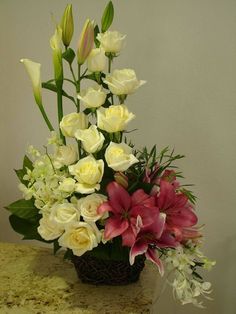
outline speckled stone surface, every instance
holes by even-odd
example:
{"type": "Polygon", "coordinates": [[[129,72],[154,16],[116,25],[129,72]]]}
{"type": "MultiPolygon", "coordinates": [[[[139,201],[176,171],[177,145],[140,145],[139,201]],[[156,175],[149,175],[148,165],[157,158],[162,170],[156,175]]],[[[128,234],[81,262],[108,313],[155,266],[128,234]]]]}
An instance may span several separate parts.
{"type": "Polygon", "coordinates": [[[156,270],[153,265],[147,263],[141,275],[139,282],[125,286],[114,287],[106,286],[94,286],[81,283],[77,276],[73,265],[69,262],[64,261],[62,253],[54,256],[51,249],[16,244],[0,243],[0,314],[63,314],[116,314],[120,313],[131,314],[143,314],[150,313],[152,305],[152,300],[158,275],[156,270]]]}

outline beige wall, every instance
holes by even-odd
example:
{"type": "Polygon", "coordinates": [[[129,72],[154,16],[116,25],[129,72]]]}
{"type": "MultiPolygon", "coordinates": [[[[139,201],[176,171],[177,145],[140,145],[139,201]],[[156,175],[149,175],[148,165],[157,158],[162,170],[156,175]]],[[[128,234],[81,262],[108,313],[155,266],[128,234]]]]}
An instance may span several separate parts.
{"type": "MultiPolygon", "coordinates": [[[[173,302],[170,290],[165,292],[159,303],[157,313],[189,313],[234,314],[236,310],[235,287],[236,233],[235,229],[236,213],[235,181],[236,173],[236,130],[235,126],[236,116],[236,0],[128,0],[114,0],[116,15],[114,27],[127,35],[127,46],[116,63],[116,67],[130,67],[136,69],[140,78],[147,79],[148,83],[128,100],[130,108],[138,115],[132,127],[140,129],[132,136],[138,145],[157,143],[160,148],[167,145],[175,148],[177,152],[186,154],[187,158],[179,163],[188,181],[197,185],[194,189],[198,197],[198,211],[200,222],[206,224],[205,233],[207,237],[204,251],[218,262],[216,268],[207,278],[213,282],[215,301],[207,303],[208,308],[202,311],[191,307],[181,307],[173,302]]],[[[33,100],[30,84],[22,65],[17,61],[23,57],[29,57],[43,64],[43,78],[47,79],[51,70],[48,39],[54,31],[49,15],[53,11],[58,18],[67,2],[63,0],[0,0],[0,81],[1,104],[0,109],[1,163],[0,208],[20,197],[13,168],[19,168],[26,147],[30,143],[36,146],[42,146],[48,134],[33,100]]],[[[106,1],[85,0],[73,1],[74,11],[79,14],[78,30],[87,16],[93,17],[98,20],[106,1]]],[[[9,228],[7,211],[1,209],[0,218],[0,241],[19,241],[20,237],[9,228]]],[[[50,116],[55,112],[55,98],[45,92],[44,98],[50,116]]],[[[66,111],[73,111],[68,103],[66,111]]]]}

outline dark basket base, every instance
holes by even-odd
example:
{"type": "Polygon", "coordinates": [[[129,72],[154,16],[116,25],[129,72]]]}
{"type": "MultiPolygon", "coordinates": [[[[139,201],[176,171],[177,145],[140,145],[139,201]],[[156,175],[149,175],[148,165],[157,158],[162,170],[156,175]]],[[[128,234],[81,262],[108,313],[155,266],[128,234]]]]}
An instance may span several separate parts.
{"type": "Polygon", "coordinates": [[[82,256],[73,256],[72,261],[73,262],[78,275],[82,282],[97,285],[126,285],[138,281],[140,274],[143,269],[145,265],[145,257],[136,258],[135,263],[131,266],[128,261],[103,260],[89,255],[87,253],[82,256]]]}

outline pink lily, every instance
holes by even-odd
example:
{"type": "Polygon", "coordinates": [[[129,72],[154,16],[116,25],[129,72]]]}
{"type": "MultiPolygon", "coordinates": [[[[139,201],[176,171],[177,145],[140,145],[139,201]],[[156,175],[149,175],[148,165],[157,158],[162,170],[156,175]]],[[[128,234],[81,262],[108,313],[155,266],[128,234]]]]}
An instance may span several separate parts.
{"type": "Polygon", "coordinates": [[[197,222],[197,217],[193,210],[191,205],[188,200],[187,196],[182,193],[177,193],[174,186],[169,182],[165,180],[161,180],[160,185],[160,190],[156,197],[156,204],[160,211],[166,214],[166,223],[165,234],[175,239],[176,245],[182,242],[184,238],[186,238],[184,234],[190,229],[188,228],[194,226],[197,222]]]}
{"type": "Polygon", "coordinates": [[[108,184],[107,189],[109,200],[100,205],[98,209],[98,213],[101,214],[108,211],[112,213],[106,222],[104,234],[105,239],[108,240],[121,235],[122,237],[122,244],[125,246],[130,246],[130,247],[134,244],[137,234],[141,227],[145,227],[153,223],[159,213],[158,209],[155,205],[155,198],[147,194],[141,189],[137,190],[131,195],[120,185],[114,181],[108,184]]]}
{"type": "Polygon", "coordinates": [[[157,247],[170,247],[170,243],[167,238],[165,243],[161,239],[165,226],[165,222],[166,214],[160,213],[155,219],[153,223],[150,225],[142,228],[138,234],[135,242],[130,250],[130,264],[133,265],[135,260],[135,257],[139,255],[145,254],[146,258],[150,260],[157,265],[158,268],[161,275],[165,274],[164,273],[164,268],[156,250],[157,247]]]}

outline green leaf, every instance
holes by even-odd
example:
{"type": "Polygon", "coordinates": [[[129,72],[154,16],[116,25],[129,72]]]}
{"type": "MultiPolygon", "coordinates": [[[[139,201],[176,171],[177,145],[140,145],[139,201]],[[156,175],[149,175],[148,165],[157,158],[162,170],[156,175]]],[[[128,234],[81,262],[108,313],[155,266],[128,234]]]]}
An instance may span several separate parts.
{"type": "MultiPolygon", "coordinates": [[[[57,92],[57,86],[54,84],[47,82],[43,82],[42,84],[42,88],[50,90],[54,92],[57,92]]],[[[68,95],[63,89],[62,94],[63,96],[71,100],[75,103],[75,101],[73,97],[68,95]]]]}
{"type": "Polygon", "coordinates": [[[101,26],[102,32],[106,32],[112,23],[114,15],[114,9],[112,1],[109,1],[109,2],[106,7],[103,14],[101,21],[101,26]]]}
{"type": "Polygon", "coordinates": [[[62,55],[63,59],[64,59],[71,65],[75,57],[75,52],[70,48],[68,48],[62,55]]]}
{"type": "Polygon", "coordinates": [[[34,205],[34,204],[33,200],[27,200],[21,199],[5,207],[5,208],[18,217],[28,220],[32,220],[30,219],[38,215],[38,210],[34,205]]]}
{"type": "Polygon", "coordinates": [[[98,26],[97,24],[94,28],[94,40],[96,48],[99,48],[100,47],[100,43],[98,39],[96,38],[98,34],[100,31],[98,26]]]}
{"type": "Polygon", "coordinates": [[[31,171],[33,169],[33,165],[32,161],[28,158],[29,157],[25,155],[24,157],[23,164],[23,169],[26,168],[30,169],[31,171]]]}
{"type": "Polygon", "coordinates": [[[15,172],[20,181],[20,182],[25,184],[27,181],[23,179],[23,178],[26,173],[25,169],[20,169],[18,170],[14,169],[15,172]]]}
{"type": "Polygon", "coordinates": [[[33,239],[48,243],[52,242],[50,241],[46,241],[38,234],[37,229],[39,225],[39,222],[38,222],[41,217],[41,215],[38,215],[38,218],[37,222],[32,223],[15,215],[11,215],[9,218],[10,224],[14,231],[24,236],[23,238],[24,240],[29,239],[33,239]]]}
{"type": "Polygon", "coordinates": [[[73,251],[71,249],[67,249],[64,255],[63,259],[66,260],[71,260],[73,256],[73,251]]]}

